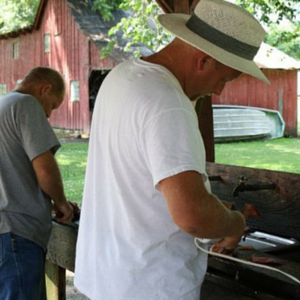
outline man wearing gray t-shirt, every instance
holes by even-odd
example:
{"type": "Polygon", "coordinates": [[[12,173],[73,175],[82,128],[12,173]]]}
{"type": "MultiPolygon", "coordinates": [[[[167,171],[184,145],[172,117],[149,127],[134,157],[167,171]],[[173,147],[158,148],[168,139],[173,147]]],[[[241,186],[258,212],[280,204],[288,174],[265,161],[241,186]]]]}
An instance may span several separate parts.
{"type": "Polygon", "coordinates": [[[54,157],[55,152],[59,149],[60,144],[47,119],[53,110],[59,107],[65,96],[65,85],[62,76],[55,70],[45,67],[38,67],[30,70],[17,89],[2,97],[0,101],[0,244],[0,299],[13,300],[18,299],[31,300],[46,300],[44,268],[46,248],[50,236],[52,223],[51,214],[51,208],[55,210],[59,222],[66,223],[72,220],[73,216],[72,206],[66,199],[58,166],[54,157]]]}

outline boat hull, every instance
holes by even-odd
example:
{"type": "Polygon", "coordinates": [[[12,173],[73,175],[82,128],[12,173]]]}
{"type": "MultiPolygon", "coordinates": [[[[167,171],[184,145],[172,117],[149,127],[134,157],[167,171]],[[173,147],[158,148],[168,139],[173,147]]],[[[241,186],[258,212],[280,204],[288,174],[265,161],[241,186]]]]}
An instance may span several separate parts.
{"type": "Polygon", "coordinates": [[[272,110],[254,107],[229,105],[213,105],[214,140],[216,143],[257,140],[264,140],[278,138],[284,136],[285,123],[279,111],[272,110]]]}

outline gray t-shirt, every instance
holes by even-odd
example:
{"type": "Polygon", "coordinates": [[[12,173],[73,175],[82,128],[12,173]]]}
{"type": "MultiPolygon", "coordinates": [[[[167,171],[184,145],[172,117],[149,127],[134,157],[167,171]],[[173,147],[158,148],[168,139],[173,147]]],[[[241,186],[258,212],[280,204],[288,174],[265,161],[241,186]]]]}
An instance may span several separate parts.
{"type": "Polygon", "coordinates": [[[60,144],[46,117],[45,113],[41,104],[33,96],[13,91],[0,99],[0,233],[11,232],[36,243],[46,249],[48,241],[50,236],[52,224],[51,217],[51,200],[41,189],[38,183],[37,178],[32,165],[32,160],[38,156],[50,150],[54,153],[59,149],[60,144]]]}

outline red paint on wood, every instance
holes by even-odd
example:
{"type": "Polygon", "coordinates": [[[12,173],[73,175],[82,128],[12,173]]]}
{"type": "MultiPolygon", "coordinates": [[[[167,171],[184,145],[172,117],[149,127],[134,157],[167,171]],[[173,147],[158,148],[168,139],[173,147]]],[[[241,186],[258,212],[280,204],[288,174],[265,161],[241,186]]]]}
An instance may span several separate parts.
{"type": "Polygon", "coordinates": [[[0,39],[0,84],[7,84],[7,90],[9,91],[15,88],[17,80],[22,79],[29,70],[37,66],[49,66],[54,68],[63,74],[66,82],[67,88],[65,100],[59,109],[54,111],[50,119],[52,126],[62,128],[73,130],[77,130],[83,133],[89,133],[90,129],[89,94],[89,76],[92,69],[110,69],[116,64],[110,59],[100,60],[100,50],[80,31],[66,2],[61,0],[46,1],[39,25],[31,32],[29,30],[15,38],[0,39]],[[79,81],[80,89],[80,100],[77,102],[70,102],[70,82],[73,80],[79,81]],[[50,53],[44,53],[44,34],[50,34],[51,44],[51,48],[50,53]],[[19,43],[19,59],[13,59],[13,43],[19,43]]]}

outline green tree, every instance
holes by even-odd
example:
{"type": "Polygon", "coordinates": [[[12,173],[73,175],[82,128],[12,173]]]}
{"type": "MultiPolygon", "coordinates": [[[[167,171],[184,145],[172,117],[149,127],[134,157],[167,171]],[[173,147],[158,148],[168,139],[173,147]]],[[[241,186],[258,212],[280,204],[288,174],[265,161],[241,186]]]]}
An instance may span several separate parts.
{"type": "MultiPolygon", "coordinates": [[[[114,45],[117,44],[116,33],[122,29],[122,36],[127,42],[126,46],[124,50],[128,52],[133,51],[136,56],[140,55],[140,49],[139,45],[143,45],[152,50],[157,51],[165,45],[171,37],[169,33],[166,32],[158,22],[156,17],[161,13],[163,13],[155,1],[151,0],[123,0],[119,7],[121,9],[130,12],[128,17],[122,19],[115,27],[111,28],[109,33],[111,40],[108,46],[102,49],[102,55],[103,57],[109,53],[114,45]]],[[[96,2],[101,0],[94,0],[96,2]]]]}
{"type": "Polygon", "coordinates": [[[266,40],[267,43],[275,47],[294,58],[300,61],[300,23],[287,23],[289,22],[279,25],[274,23],[270,25],[268,34],[266,40]]]}
{"type": "Polygon", "coordinates": [[[0,15],[0,34],[10,32],[18,29],[27,27],[33,24],[36,13],[40,0],[0,0],[0,8],[1,6],[0,15]]]}
{"type": "Polygon", "coordinates": [[[291,0],[287,1],[281,0],[272,1],[264,0],[235,0],[236,4],[240,5],[256,16],[265,25],[267,33],[265,42],[275,47],[294,58],[300,60],[300,10],[300,5],[298,0],[291,0]]]}
{"type": "Polygon", "coordinates": [[[108,21],[112,19],[113,17],[112,11],[115,10],[119,9],[119,7],[123,1],[121,0],[85,0],[85,2],[89,2],[93,5],[93,9],[101,14],[101,16],[104,21],[108,21]]]}
{"type": "MultiPolygon", "coordinates": [[[[122,9],[130,12],[129,17],[121,20],[122,21],[110,30],[110,36],[111,40],[107,47],[102,51],[105,56],[117,42],[115,35],[118,31],[122,30],[123,34],[123,38],[128,42],[125,51],[132,51],[133,47],[138,50],[137,45],[142,44],[155,51],[159,50],[163,46],[168,42],[170,36],[157,22],[156,17],[161,11],[155,0],[83,0],[93,5],[94,10],[98,12],[105,21],[113,19],[113,10],[122,9]]],[[[228,0],[235,3],[243,7],[258,18],[262,22],[266,25],[268,33],[266,42],[278,48],[288,54],[296,58],[300,59],[299,46],[299,19],[295,18],[299,15],[300,7],[299,0],[228,0]],[[283,27],[281,22],[284,20],[290,25],[283,27]]],[[[0,34],[15,30],[29,26],[33,23],[38,5],[41,0],[0,0],[1,11],[0,12],[0,34]]],[[[139,56],[139,51],[135,49],[135,54],[139,56]]]]}
{"type": "Polygon", "coordinates": [[[277,23],[284,19],[293,20],[296,16],[297,11],[296,6],[299,1],[297,0],[239,0],[233,0],[236,4],[244,8],[254,15],[262,22],[266,24],[277,23]]]}
{"type": "MultiPolygon", "coordinates": [[[[269,0],[228,0],[246,9],[265,25],[267,32],[266,42],[276,47],[295,58],[299,58],[299,22],[295,19],[300,10],[300,6],[298,0],[277,0],[273,1],[269,0]],[[282,30],[281,22],[284,20],[289,23],[289,29],[282,30]]],[[[114,36],[119,30],[123,30],[123,37],[129,41],[124,51],[131,51],[131,46],[135,45],[139,42],[142,43],[152,50],[156,51],[167,43],[170,38],[170,36],[160,25],[156,20],[156,16],[160,13],[160,9],[154,0],[123,0],[119,7],[121,9],[128,10],[132,13],[130,17],[122,19],[121,22],[111,29],[109,33],[111,38],[111,41],[102,53],[104,57],[117,42],[114,36]]],[[[104,0],[93,0],[95,5],[104,0]]],[[[134,54],[139,55],[137,49],[134,54]]]]}

